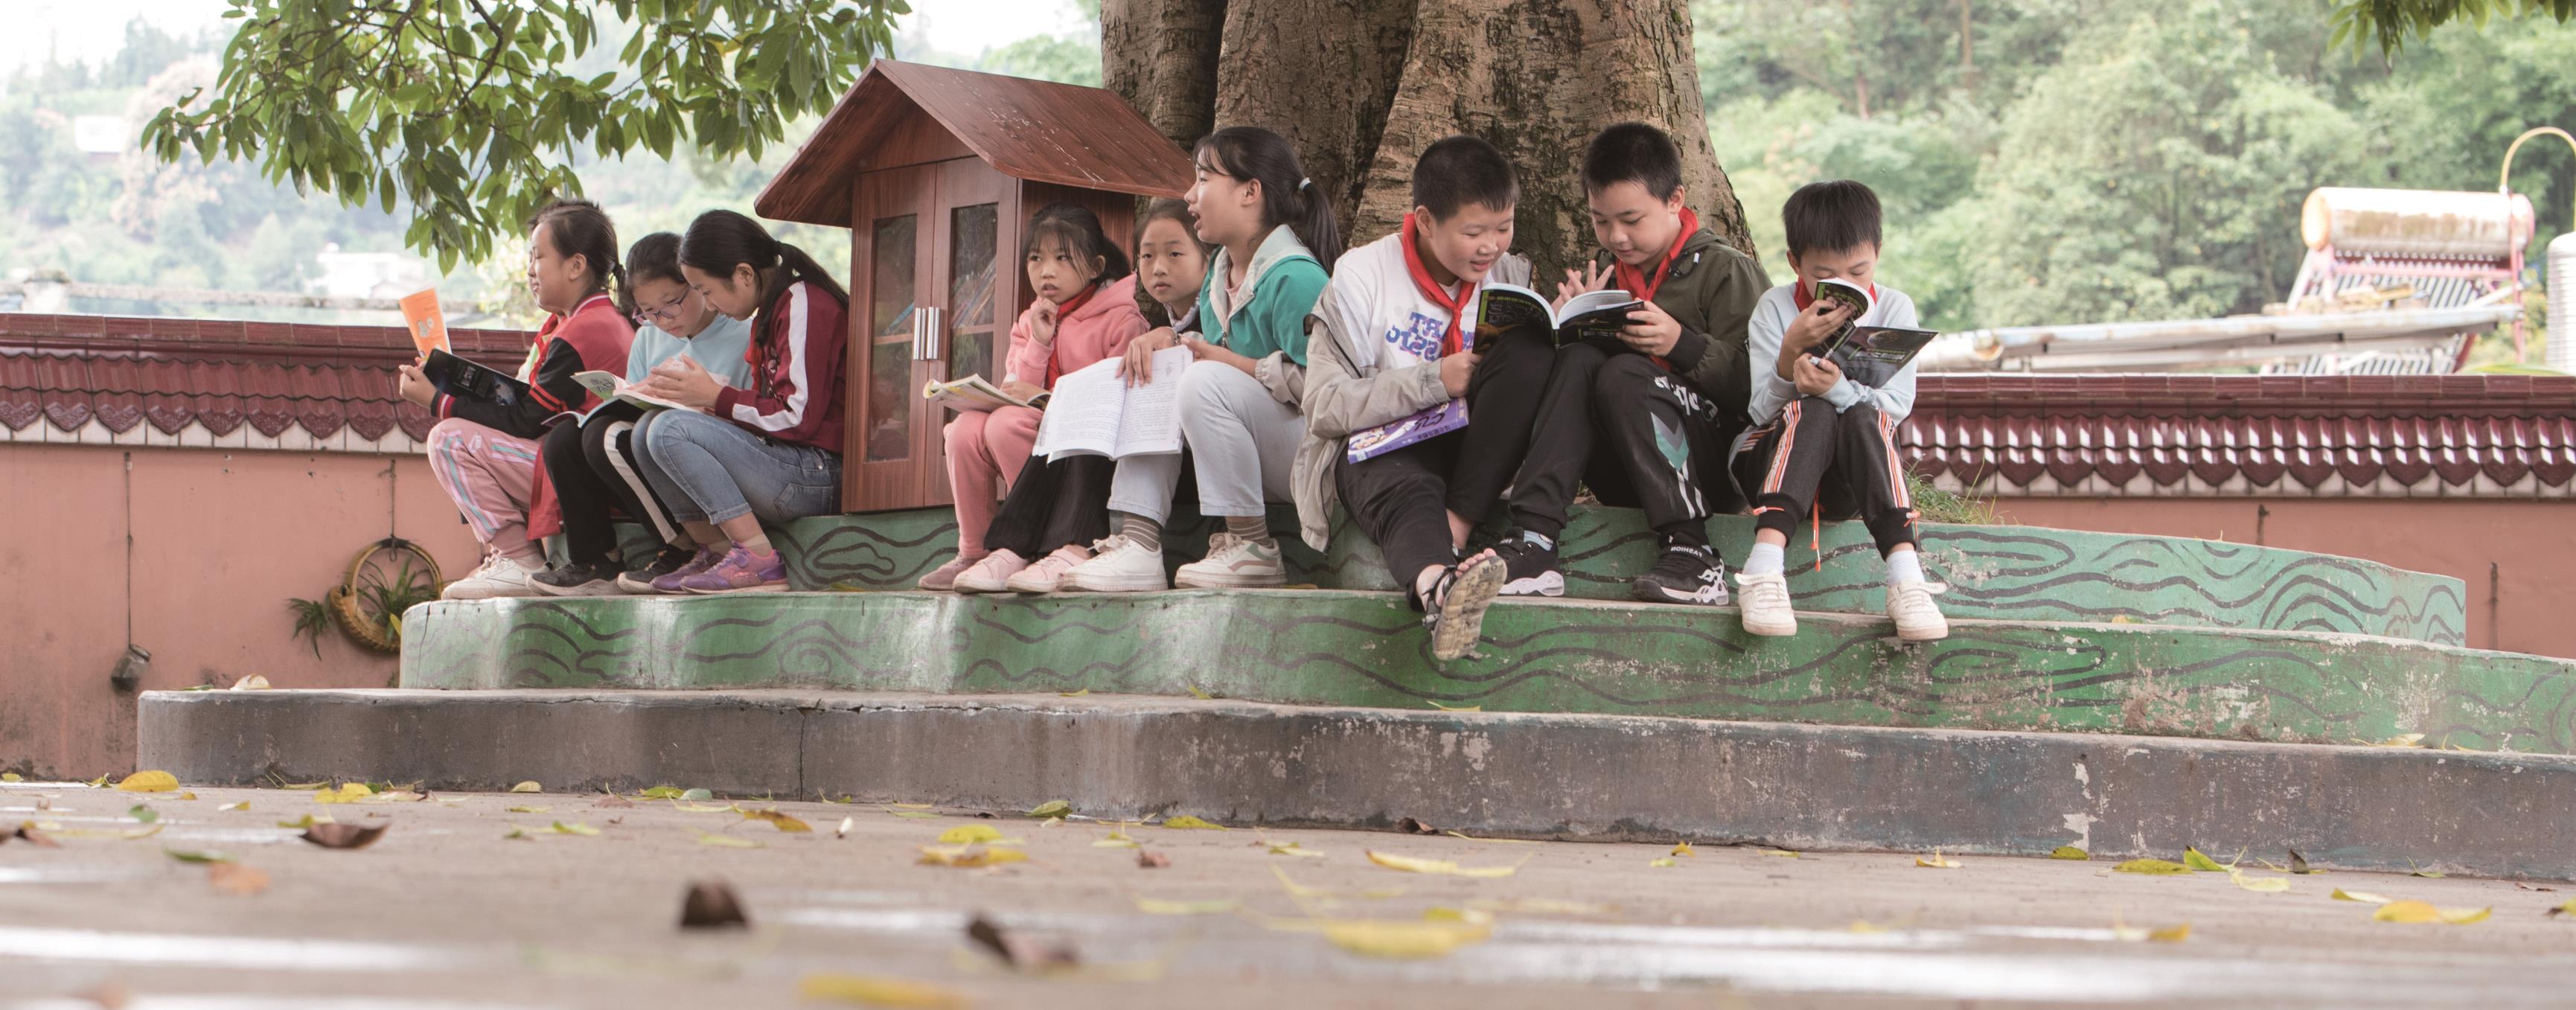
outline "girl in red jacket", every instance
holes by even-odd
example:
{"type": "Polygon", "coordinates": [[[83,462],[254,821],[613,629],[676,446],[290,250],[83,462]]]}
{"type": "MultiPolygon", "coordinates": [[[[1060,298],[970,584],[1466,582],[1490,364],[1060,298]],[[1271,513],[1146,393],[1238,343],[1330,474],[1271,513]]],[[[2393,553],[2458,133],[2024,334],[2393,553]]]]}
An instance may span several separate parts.
{"type": "Polygon", "coordinates": [[[630,438],[643,446],[638,458],[645,478],[702,549],[696,559],[652,584],[658,591],[706,594],[787,589],[784,565],[759,524],[839,512],[844,424],[843,373],[848,294],[799,248],[778,241],[752,219],[733,211],[711,211],[696,218],[683,237],[680,255],[682,277],[719,312],[752,322],[751,362],[754,380],[750,389],[727,386],[692,360],[681,356],[656,367],[639,388],[693,409],[649,413],[630,438]]]}
{"type": "MultiPolygon", "coordinates": [[[[1129,340],[1149,329],[1136,304],[1135,285],[1126,252],[1113,245],[1093,211],[1069,204],[1049,204],[1038,211],[1026,228],[1022,258],[1035,298],[1011,329],[1007,370],[1000,388],[1024,400],[1050,390],[1060,376],[1123,354],[1129,340]]],[[[947,463],[958,521],[959,539],[957,557],[920,580],[920,589],[999,592],[1010,578],[1035,561],[1008,550],[988,551],[983,539],[994,518],[997,489],[1017,481],[1031,458],[1040,412],[1032,408],[1006,407],[995,411],[961,411],[944,429],[947,463]]],[[[1089,558],[1087,548],[1067,546],[1079,556],[1046,559],[1057,571],[1089,558]]]]}

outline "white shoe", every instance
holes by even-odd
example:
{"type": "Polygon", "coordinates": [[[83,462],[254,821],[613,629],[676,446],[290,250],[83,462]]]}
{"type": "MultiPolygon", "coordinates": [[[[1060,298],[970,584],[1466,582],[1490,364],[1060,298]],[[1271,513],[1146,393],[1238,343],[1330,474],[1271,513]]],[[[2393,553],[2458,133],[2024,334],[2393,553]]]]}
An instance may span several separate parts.
{"type": "Polygon", "coordinates": [[[538,596],[545,595],[532,579],[533,573],[508,556],[494,555],[467,576],[450,583],[441,591],[441,598],[459,600],[538,596]]]}
{"type": "Polygon", "coordinates": [[[1947,621],[1931,597],[1947,590],[1947,585],[1919,580],[1908,580],[1889,585],[1887,595],[1887,613],[1895,623],[1900,640],[1907,642],[1927,642],[1945,639],[1948,632],[1947,621]]]}
{"type": "Polygon", "coordinates": [[[1173,579],[1177,586],[1197,588],[1259,588],[1284,586],[1287,580],[1276,542],[1248,540],[1227,532],[1219,532],[1211,538],[1209,554],[1205,559],[1181,566],[1173,579]]]}
{"type": "Polygon", "coordinates": [[[993,551],[955,576],[952,589],[960,594],[997,593],[1006,591],[1010,579],[1028,566],[1029,562],[1010,550],[1002,549],[993,551]]]}
{"type": "Polygon", "coordinates": [[[1095,543],[1096,554],[1090,559],[1069,569],[1058,584],[1059,590],[1101,592],[1138,592],[1159,591],[1169,588],[1163,556],[1158,547],[1146,547],[1117,534],[1095,543]]]}
{"type": "Polygon", "coordinates": [[[1738,572],[1735,576],[1738,588],[1737,599],[1740,606],[1743,628],[1748,634],[1765,637],[1783,637],[1796,635],[1797,624],[1783,572],[1757,574],[1738,572]]]}
{"type": "Polygon", "coordinates": [[[1065,574],[1072,568],[1090,558],[1088,549],[1073,545],[1066,545],[1031,564],[1006,580],[1006,588],[1015,593],[1032,594],[1050,593],[1058,589],[1065,574]]]}

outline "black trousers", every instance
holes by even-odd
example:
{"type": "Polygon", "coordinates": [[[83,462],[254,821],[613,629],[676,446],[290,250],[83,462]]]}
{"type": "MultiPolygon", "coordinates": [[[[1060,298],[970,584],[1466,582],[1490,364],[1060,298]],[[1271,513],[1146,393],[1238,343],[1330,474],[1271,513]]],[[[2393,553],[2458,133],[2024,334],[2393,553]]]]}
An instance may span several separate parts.
{"type": "Polygon", "coordinates": [[[988,549],[1007,549],[1032,561],[1069,544],[1090,544],[1109,535],[1108,501],[1116,463],[1104,456],[1081,455],[1050,463],[1044,455],[1032,455],[1005,496],[984,538],[988,549]]]}
{"type": "Polygon", "coordinates": [[[604,406],[580,424],[558,423],[539,439],[541,458],[561,511],[568,560],[576,565],[604,561],[617,546],[612,511],[654,526],[656,534],[669,543],[680,534],[667,509],[654,499],[634,460],[631,430],[644,411],[621,401],[604,406]]]}
{"type": "Polygon", "coordinates": [[[1642,354],[1609,352],[1586,342],[1561,347],[1534,418],[1527,455],[1513,482],[1509,508],[1521,528],[1552,538],[1561,534],[1580,481],[1605,505],[1643,508],[1650,528],[1697,546],[1706,546],[1706,520],[1711,514],[1740,512],[1743,502],[1725,468],[1726,455],[1741,427],[1734,415],[1642,354]]]}
{"type": "Polygon", "coordinates": [[[1398,584],[1409,586],[1422,568],[1456,562],[1446,514],[1453,511],[1478,524],[1490,518],[1530,447],[1533,410],[1545,389],[1555,350],[1537,340],[1505,340],[1488,350],[1472,375],[1466,392],[1468,427],[1355,464],[1343,459],[1336,466],[1336,487],[1344,509],[1381,550],[1398,584]]]}
{"type": "Polygon", "coordinates": [[[1733,474],[1755,506],[1757,528],[1789,534],[1814,511],[1826,518],[1860,518],[1866,523],[1882,556],[1898,545],[1916,543],[1915,514],[1893,440],[1894,425],[1867,401],[1839,413],[1822,397],[1806,396],[1787,404],[1773,423],[1755,429],[1746,450],[1735,458],[1733,474]]]}

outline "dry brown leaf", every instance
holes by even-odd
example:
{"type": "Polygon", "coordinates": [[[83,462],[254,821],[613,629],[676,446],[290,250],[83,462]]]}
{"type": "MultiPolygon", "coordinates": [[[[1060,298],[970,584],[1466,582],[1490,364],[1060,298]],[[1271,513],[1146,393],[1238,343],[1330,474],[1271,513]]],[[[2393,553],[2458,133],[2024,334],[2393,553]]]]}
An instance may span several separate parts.
{"type": "Polygon", "coordinates": [[[74,994],[72,998],[90,1002],[105,1010],[123,1010],[131,1004],[131,992],[121,983],[111,980],[74,994]]]}
{"type": "Polygon", "coordinates": [[[254,867],[232,862],[218,862],[207,866],[207,879],[212,888],[219,893],[236,896],[255,896],[265,891],[271,882],[268,874],[254,867]]]}
{"type": "Polygon", "coordinates": [[[1397,833],[1423,835],[1438,834],[1437,830],[1427,823],[1412,817],[1403,817],[1396,822],[1394,829],[1397,833]]]}
{"type": "Polygon", "coordinates": [[[721,880],[702,880],[692,882],[685,891],[679,926],[684,929],[727,928],[748,928],[749,922],[741,903],[729,884],[721,880]]]}
{"type": "Polygon", "coordinates": [[[979,913],[970,918],[966,931],[969,940],[1020,972],[1038,972],[1075,966],[1079,963],[1078,953],[1068,944],[1048,945],[1011,933],[979,913]]]}
{"type": "Polygon", "coordinates": [[[795,833],[811,833],[811,828],[806,822],[773,809],[742,810],[744,819],[764,821],[771,824],[780,832],[795,833]]]}
{"type": "Polygon", "coordinates": [[[1027,861],[1026,853],[1014,848],[994,848],[983,846],[923,846],[918,864],[965,868],[982,868],[1027,861]]]}
{"type": "Polygon", "coordinates": [[[8,834],[0,836],[0,842],[13,838],[40,847],[59,848],[60,844],[44,831],[37,828],[33,822],[27,822],[8,834]]]}
{"type": "Polygon", "coordinates": [[[637,805],[633,801],[612,792],[605,794],[595,802],[594,808],[630,808],[637,805]]]}
{"type": "Polygon", "coordinates": [[[389,828],[390,824],[369,826],[331,822],[317,822],[308,827],[299,837],[308,842],[325,848],[338,849],[360,849],[372,844],[389,828]]]}
{"type": "Polygon", "coordinates": [[[1153,869],[1168,868],[1171,864],[1169,857],[1162,853],[1140,850],[1137,859],[1138,867],[1144,869],[1153,869]]]}

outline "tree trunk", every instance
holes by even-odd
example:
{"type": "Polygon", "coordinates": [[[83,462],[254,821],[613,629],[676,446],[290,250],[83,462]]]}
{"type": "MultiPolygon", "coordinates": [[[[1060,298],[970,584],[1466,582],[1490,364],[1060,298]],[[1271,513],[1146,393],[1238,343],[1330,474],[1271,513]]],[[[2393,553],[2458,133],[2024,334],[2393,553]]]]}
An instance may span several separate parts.
{"type": "Polygon", "coordinates": [[[1160,132],[1186,148],[1211,131],[1218,77],[1218,56],[1227,7],[1225,0],[1105,0],[1101,8],[1103,85],[1123,96],[1160,132]]]}
{"type": "Polygon", "coordinates": [[[1681,146],[1688,198],[1707,226],[1747,252],[1753,251],[1740,203],[1716,160],[1700,95],[1686,0],[1105,0],[1103,77],[1168,134],[1195,121],[1162,111],[1187,102],[1159,90],[1194,78],[1166,72],[1184,48],[1141,26],[1172,24],[1172,10],[1223,8],[1223,51],[1216,64],[1212,124],[1267,126],[1295,143],[1312,179],[1333,196],[1353,246],[1391,231],[1410,208],[1410,172],[1420,151],[1435,139],[1462,131],[1486,138],[1511,158],[1523,175],[1515,248],[1533,261],[1542,282],[1588,256],[1593,244],[1578,174],[1584,145],[1601,127],[1630,119],[1666,128],[1681,146]]]}

